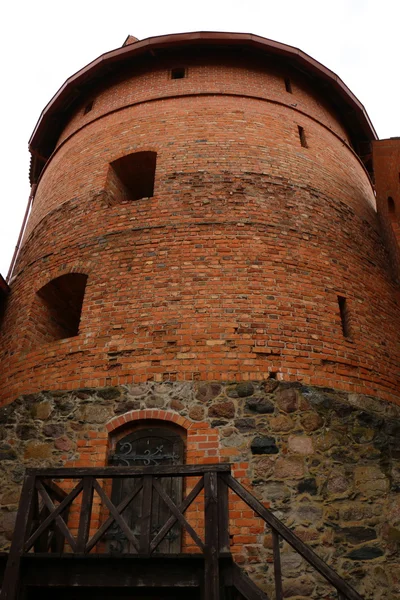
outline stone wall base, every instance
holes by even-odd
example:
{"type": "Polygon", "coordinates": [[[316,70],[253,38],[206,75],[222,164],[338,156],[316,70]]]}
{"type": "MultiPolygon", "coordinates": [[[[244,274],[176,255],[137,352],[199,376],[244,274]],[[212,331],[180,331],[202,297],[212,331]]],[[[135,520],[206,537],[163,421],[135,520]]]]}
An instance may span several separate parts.
{"type": "MultiPolygon", "coordinates": [[[[251,486],[254,494],[262,501],[269,504],[276,515],[354,586],[367,599],[400,599],[400,408],[372,397],[268,379],[262,382],[222,383],[189,383],[167,382],[92,389],[81,389],[69,392],[55,391],[22,396],[7,406],[0,408],[0,552],[9,548],[25,468],[44,466],[99,466],[107,464],[109,440],[115,430],[132,427],[142,420],[169,420],[187,429],[187,463],[232,461],[234,475],[251,486]]],[[[273,568],[267,561],[271,555],[272,540],[269,532],[234,522],[232,537],[232,549],[238,562],[244,566],[260,586],[269,590],[273,568]]],[[[330,598],[329,592],[289,547],[283,547],[282,560],[285,577],[285,597],[330,598]]]]}

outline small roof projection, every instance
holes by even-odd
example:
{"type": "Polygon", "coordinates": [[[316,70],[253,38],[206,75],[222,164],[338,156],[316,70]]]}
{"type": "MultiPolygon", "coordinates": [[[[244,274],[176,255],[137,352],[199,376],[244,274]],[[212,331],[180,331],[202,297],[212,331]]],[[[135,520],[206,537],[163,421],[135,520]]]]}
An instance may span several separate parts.
{"type": "Polygon", "coordinates": [[[103,54],[73,75],[66,81],[44,109],[39,119],[29,142],[29,148],[32,155],[30,175],[31,183],[36,183],[44,165],[54,149],[58,138],[69,117],[72,110],[95,82],[123,68],[128,60],[130,64],[149,54],[158,56],[165,50],[180,50],[186,52],[188,48],[201,51],[202,48],[213,48],[246,47],[270,56],[275,55],[311,78],[319,87],[320,91],[334,103],[354,142],[369,146],[369,142],[377,138],[376,133],[363,105],[337,75],[317,61],[297,48],[255,35],[244,33],[196,32],[160,36],[139,40],[129,34],[122,47],[103,54]]]}
{"type": "Polygon", "coordinates": [[[8,294],[10,290],[8,285],[0,273],[0,298],[4,297],[8,294]]]}

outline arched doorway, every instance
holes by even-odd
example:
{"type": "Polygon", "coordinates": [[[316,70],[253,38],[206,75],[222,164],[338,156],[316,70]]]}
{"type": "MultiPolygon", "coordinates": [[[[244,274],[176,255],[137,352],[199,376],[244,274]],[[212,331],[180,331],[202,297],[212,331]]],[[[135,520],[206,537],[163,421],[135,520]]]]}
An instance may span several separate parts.
{"type": "MultiPolygon", "coordinates": [[[[113,440],[109,460],[110,466],[159,466],[184,464],[184,431],[175,426],[149,423],[135,426],[135,429],[113,440]]],[[[151,536],[155,536],[171,515],[170,510],[158,494],[154,492],[152,496],[151,525],[151,536]]],[[[142,508],[142,490],[121,514],[139,540],[142,508]]],[[[119,504],[123,498],[127,496],[142,484],[142,480],[137,478],[133,479],[115,479],[112,491],[112,500],[115,505],[119,504]]],[[[181,527],[176,523],[156,549],[155,553],[179,553],[181,549],[181,527]]],[[[118,526],[110,529],[108,535],[108,550],[112,553],[129,553],[134,551],[130,544],[118,526]]],[[[179,505],[182,498],[182,478],[162,477],[159,481],[164,490],[175,504],[179,505]]]]}

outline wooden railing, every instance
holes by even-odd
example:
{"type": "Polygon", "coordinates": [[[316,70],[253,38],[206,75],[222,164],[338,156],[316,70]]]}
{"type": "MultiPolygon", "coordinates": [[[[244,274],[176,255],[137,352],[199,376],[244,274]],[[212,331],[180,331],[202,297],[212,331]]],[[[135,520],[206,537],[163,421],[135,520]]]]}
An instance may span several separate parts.
{"type": "MultiPolygon", "coordinates": [[[[275,591],[276,600],[284,599],[279,541],[284,540],[324,577],[336,590],[338,600],[362,600],[361,596],[234,478],[230,475],[230,466],[225,464],[211,465],[187,465],[179,466],[29,469],[25,476],[15,528],[0,598],[4,600],[17,600],[21,578],[21,560],[33,553],[43,555],[51,554],[84,556],[96,550],[107,554],[107,535],[113,527],[117,527],[129,543],[130,553],[143,557],[151,557],[174,526],[179,525],[204,556],[204,597],[208,600],[220,600],[220,558],[228,555],[230,548],[229,525],[229,496],[236,495],[268,525],[272,533],[275,591]],[[152,499],[155,494],[167,505],[170,515],[155,535],[152,531],[152,499]],[[109,494],[112,482],[123,477],[138,480],[130,492],[115,505],[109,494]],[[178,501],[168,496],[160,481],[166,478],[183,478],[187,495],[178,501]],[[122,513],[141,494],[141,510],[139,528],[132,529],[122,513]],[[204,494],[202,520],[205,531],[197,532],[190,522],[194,501],[204,494]],[[78,511],[77,519],[71,518],[78,511]]],[[[245,598],[268,598],[260,591],[258,595],[244,582],[242,590],[237,575],[238,589],[245,598]]]]}

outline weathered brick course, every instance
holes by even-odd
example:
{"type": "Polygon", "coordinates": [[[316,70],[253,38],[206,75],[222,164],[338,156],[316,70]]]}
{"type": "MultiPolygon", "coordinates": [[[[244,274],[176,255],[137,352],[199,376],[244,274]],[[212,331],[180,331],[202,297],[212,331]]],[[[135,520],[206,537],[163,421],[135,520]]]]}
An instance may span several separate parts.
{"type": "Polygon", "coordinates": [[[66,386],[77,387],[172,379],[192,380],[266,379],[272,371],[279,380],[294,380],[356,392],[376,394],[391,401],[399,402],[399,312],[387,252],[380,237],[373,192],[364,168],[350,146],[340,119],[323,96],[312,89],[298,74],[293,79],[293,94],[286,93],[283,76],[272,66],[225,58],[222,65],[206,56],[203,63],[189,56],[187,79],[169,80],[167,65],[152,67],[129,77],[119,77],[93,94],[94,108],[84,116],[85,101],[67,125],[39,183],[1,333],[2,364],[1,397],[6,403],[18,394],[66,386]],[[34,299],[38,289],[56,276],[77,271],[89,275],[78,337],[40,344],[34,299]],[[154,197],[135,201],[116,201],[107,192],[109,164],[124,154],[141,150],[157,151],[157,165],[154,197]],[[351,320],[352,339],[343,337],[336,296],[346,296],[351,320]],[[307,133],[308,148],[301,147],[297,132],[300,123],[307,133]]]}

